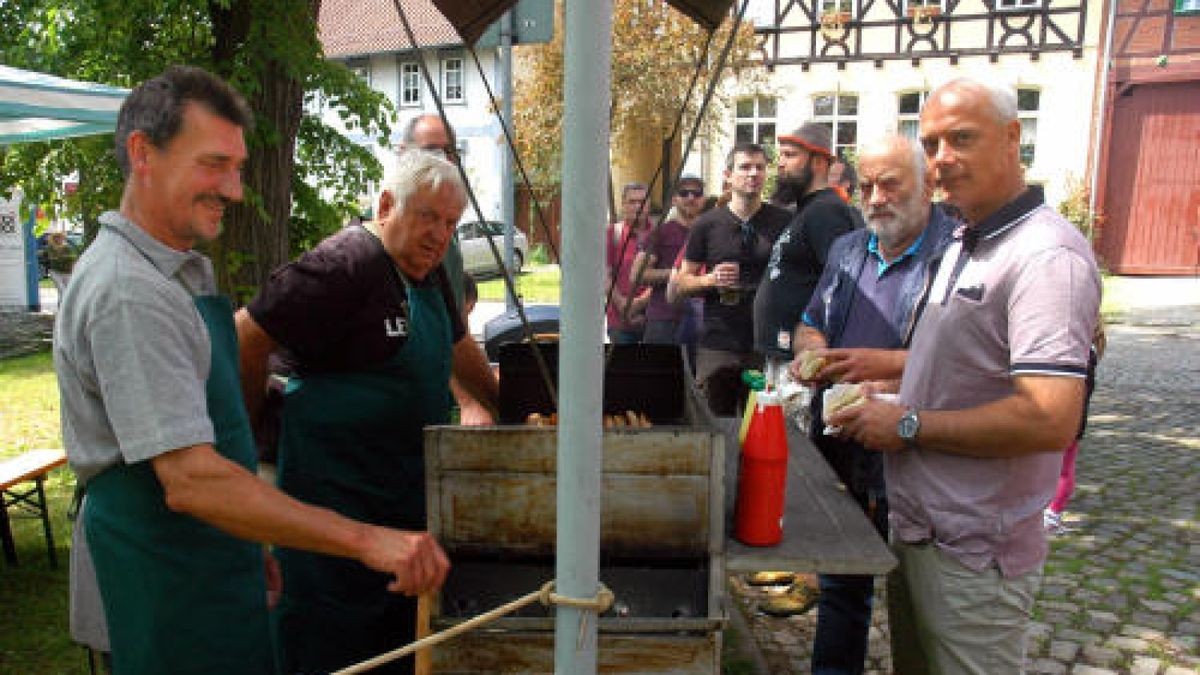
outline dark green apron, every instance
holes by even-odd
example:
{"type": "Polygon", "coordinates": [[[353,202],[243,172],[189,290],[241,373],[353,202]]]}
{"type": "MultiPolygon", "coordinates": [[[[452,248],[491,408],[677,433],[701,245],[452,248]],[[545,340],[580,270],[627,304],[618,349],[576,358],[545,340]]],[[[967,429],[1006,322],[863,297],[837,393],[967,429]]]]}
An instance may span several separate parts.
{"type": "MultiPolygon", "coordinates": [[[[423,426],[448,422],[451,328],[440,288],[408,288],[409,316],[407,342],[389,362],[362,371],[291,378],[285,396],[278,472],[280,488],[299,500],[325,506],[357,520],[402,529],[425,530],[425,483],[423,449],[423,426]]],[[[277,612],[282,666],[285,673],[324,673],[356,663],[414,640],[416,600],[387,592],[389,576],[372,571],[357,561],[289,549],[278,550],[284,581],[283,595],[277,612]]],[[[380,673],[411,672],[412,658],[372,671],[380,673]]]]}
{"type": "MultiPolygon", "coordinates": [[[[165,505],[164,493],[149,461],[110,468],[89,482],[85,513],[87,539],[96,568],[113,650],[113,671],[118,675],[240,674],[259,675],[276,672],[267,605],[262,545],[235,538],[190,516],[171,512],[165,505]]],[[[205,390],[218,453],[252,471],[256,469],[255,449],[241,395],[237,341],[231,304],[225,297],[195,297],[195,304],[207,326],[211,344],[212,362],[205,390]]]]}

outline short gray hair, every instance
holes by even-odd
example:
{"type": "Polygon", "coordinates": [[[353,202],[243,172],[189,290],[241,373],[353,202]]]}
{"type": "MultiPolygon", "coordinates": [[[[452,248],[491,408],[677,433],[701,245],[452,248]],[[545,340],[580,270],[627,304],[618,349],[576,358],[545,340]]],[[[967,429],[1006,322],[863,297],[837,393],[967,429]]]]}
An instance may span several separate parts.
{"type": "Polygon", "coordinates": [[[397,212],[403,213],[408,199],[423,189],[437,191],[444,185],[452,185],[464,203],[467,199],[466,190],[458,169],[455,165],[440,157],[431,153],[417,150],[409,150],[400,152],[396,161],[388,165],[376,199],[377,204],[383,193],[388,191],[392,194],[397,212]]]}
{"type": "Polygon", "coordinates": [[[927,161],[923,146],[917,141],[901,134],[890,134],[867,142],[860,145],[858,156],[860,164],[863,156],[889,152],[899,147],[907,150],[910,157],[911,167],[919,181],[923,181],[927,168],[927,161]]]}
{"type": "Polygon", "coordinates": [[[952,80],[937,88],[934,93],[947,89],[969,89],[980,90],[986,95],[997,118],[1002,123],[1007,123],[1017,119],[1017,99],[1014,87],[989,81],[984,81],[964,76],[952,80]]]}

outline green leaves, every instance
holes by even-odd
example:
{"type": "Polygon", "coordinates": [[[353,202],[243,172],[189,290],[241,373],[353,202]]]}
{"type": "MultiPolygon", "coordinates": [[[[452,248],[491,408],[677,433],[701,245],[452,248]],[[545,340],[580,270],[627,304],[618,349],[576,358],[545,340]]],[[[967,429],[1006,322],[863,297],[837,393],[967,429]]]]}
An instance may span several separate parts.
{"type": "MultiPolygon", "coordinates": [[[[296,253],[340,226],[346,217],[358,211],[357,196],[382,172],[372,155],[302,110],[306,98],[338,111],[349,130],[386,142],[396,115],[387,99],[340,65],[324,59],[316,32],[317,0],[0,0],[0,63],[75,78],[131,88],[175,63],[202,66],[225,77],[247,97],[256,112],[256,129],[248,138],[251,155],[284,179],[259,182],[262,175],[247,171],[247,205],[253,217],[247,222],[229,221],[231,247],[252,238],[233,230],[265,226],[277,249],[296,253]],[[293,96],[294,89],[266,86],[281,78],[299,82],[301,94],[293,96]]],[[[118,206],[124,184],[113,158],[112,135],[0,148],[0,186],[22,185],[28,203],[47,203],[54,218],[79,218],[93,228],[100,212],[118,206]],[[80,188],[74,195],[63,195],[60,180],[78,169],[80,188]]],[[[222,251],[215,261],[232,269],[217,271],[222,279],[280,262],[268,249],[222,251]]],[[[262,278],[264,269],[249,278],[262,278]]]]}

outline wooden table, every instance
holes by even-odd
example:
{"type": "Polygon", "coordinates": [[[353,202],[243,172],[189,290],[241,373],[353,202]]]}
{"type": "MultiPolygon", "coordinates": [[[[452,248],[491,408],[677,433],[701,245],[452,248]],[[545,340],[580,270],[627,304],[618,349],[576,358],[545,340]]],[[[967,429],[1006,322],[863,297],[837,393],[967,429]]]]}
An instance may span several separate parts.
{"type": "Polygon", "coordinates": [[[40,519],[43,525],[51,567],[56,567],[57,562],[44,489],[44,479],[50,471],[66,463],[66,454],[60,449],[41,449],[28,451],[14,458],[0,462],[0,537],[5,557],[9,564],[17,564],[15,543],[9,522],[8,507],[17,507],[27,515],[40,519]],[[28,481],[34,482],[33,486],[22,490],[17,486],[28,481]]]}
{"type": "Polygon", "coordinates": [[[739,455],[737,439],[738,419],[724,418],[718,422],[727,431],[726,452],[726,488],[727,518],[726,569],[730,572],[749,572],[772,570],[841,574],[884,574],[896,566],[896,559],[858,505],[853,501],[823,457],[807,437],[788,422],[789,459],[783,541],[774,547],[751,547],[738,542],[732,535],[733,505],[736,498],[736,480],[739,455]]]}

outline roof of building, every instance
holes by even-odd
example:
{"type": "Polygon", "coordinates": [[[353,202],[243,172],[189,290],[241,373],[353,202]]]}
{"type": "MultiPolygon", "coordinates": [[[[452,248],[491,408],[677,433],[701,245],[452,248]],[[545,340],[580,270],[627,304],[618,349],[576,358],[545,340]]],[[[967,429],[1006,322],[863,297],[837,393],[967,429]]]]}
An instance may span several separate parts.
{"type": "MultiPolygon", "coordinates": [[[[318,22],[318,33],[327,58],[345,58],[380,53],[395,53],[412,49],[392,0],[322,0],[318,22]]],[[[452,26],[435,7],[431,0],[401,0],[418,45],[423,48],[461,45],[462,41],[452,26]]]]}

